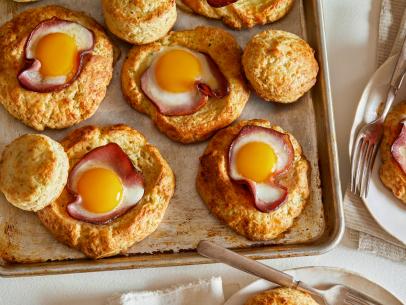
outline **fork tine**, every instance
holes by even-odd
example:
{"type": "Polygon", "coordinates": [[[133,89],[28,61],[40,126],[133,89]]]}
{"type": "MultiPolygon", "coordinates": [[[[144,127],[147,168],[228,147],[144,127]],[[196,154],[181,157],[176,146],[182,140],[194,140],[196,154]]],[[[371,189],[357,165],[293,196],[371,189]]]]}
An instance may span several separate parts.
{"type": "Polygon", "coordinates": [[[378,149],[378,145],[376,143],[373,148],[373,149],[370,160],[369,159],[368,174],[367,179],[365,193],[365,197],[363,198],[366,198],[368,194],[369,189],[369,185],[370,177],[371,177],[374,166],[375,161],[378,149]]]}
{"type": "Polygon", "coordinates": [[[356,193],[359,197],[360,196],[361,188],[362,177],[363,169],[365,165],[366,149],[367,142],[365,138],[363,138],[361,144],[359,155],[359,158],[357,164],[356,172],[355,189],[355,195],[356,193]]]}
{"type": "Polygon", "coordinates": [[[352,290],[353,289],[348,289],[346,292],[345,301],[348,301],[353,303],[351,304],[370,305],[383,305],[383,304],[360,292],[352,290]]]}
{"type": "Polygon", "coordinates": [[[344,302],[344,304],[349,305],[369,305],[365,303],[360,303],[351,299],[345,299],[344,302]]]}
{"type": "Polygon", "coordinates": [[[346,302],[350,304],[351,305],[370,305],[372,304],[363,301],[359,299],[349,295],[347,295],[345,301],[346,302]]]}
{"type": "Polygon", "coordinates": [[[360,187],[360,196],[361,198],[365,198],[366,192],[366,188],[369,182],[369,178],[370,174],[369,170],[371,163],[374,149],[375,145],[374,144],[369,142],[370,141],[365,141],[367,144],[365,158],[362,170],[361,184],[360,187]]]}
{"type": "Polygon", "coordinates": [[[354,148],[352,156],[351,165],[351,184],[350,186],[351,192],[355,193],[356,189],[356,172],[357,168],[356,164],[358,164],[359,160],[361,144],[362,144],[363,138],[357,138],[356,141],[355,145],[354,143],[354,148]]]}
{"type": "Polygon", "coordinates": [[[351,165],[352,166],[351,183],[351,191],[354,193],[356,193],[357,180],[357,172],[358,166],[360,159],[362,143],[363,143],[363,137],[359,138],[358,137],[354,152],[351,165]]]}

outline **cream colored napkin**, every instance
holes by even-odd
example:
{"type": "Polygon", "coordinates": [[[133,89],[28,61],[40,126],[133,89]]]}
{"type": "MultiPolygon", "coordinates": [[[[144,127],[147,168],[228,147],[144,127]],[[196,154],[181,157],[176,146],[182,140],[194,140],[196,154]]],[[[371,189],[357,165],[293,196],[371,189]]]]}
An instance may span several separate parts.
{"type": "Polygon", "coordinates": [[[222,305],[225,301],[221,277],[214,277],[210,279],[171,288],[166,290],[148,291],[130,292],[111,298],[108,302],[109,305],[188,305],[222,305]]]}
{"type": "MultiPolygon", "coordinates": [[[[344,208],[347,228],[351,229],[351,237],[358,242],[358,249],[369,252],[398,261],[406,261],[406,246],[385,232],[375,221],[365,207],[362,201],[347,189],[344,199],[344,208]]],[[[402,43],[406,35],[406,0],[382,0],[382,5],[380,17],[379,32],[377,52],[377,63],[379,67],[388,57],[399,52],[402,43]]]]}
{"type": "Polygon", "coordinates": [[[344,206],[346,225],[350,229],[350,237],[358,242],[358,247],[360,250],[372,253],[398,261],[406,261],[406,247],[396,239],[387,233],[377,224],[368,211],[359,197],[355,196],[347,189],[344,199],[344,206]]]}
{"type": "Polygon", "coordinates": [[[382,0],[382,4],[380,16],[379,27],[377,54],[377,66],[379,67],[390,56],[399,51],[402,40],[400,37],[404,37],[406,33],[406,13],[405,15],[406,4],[406,0],[382,0]]]}

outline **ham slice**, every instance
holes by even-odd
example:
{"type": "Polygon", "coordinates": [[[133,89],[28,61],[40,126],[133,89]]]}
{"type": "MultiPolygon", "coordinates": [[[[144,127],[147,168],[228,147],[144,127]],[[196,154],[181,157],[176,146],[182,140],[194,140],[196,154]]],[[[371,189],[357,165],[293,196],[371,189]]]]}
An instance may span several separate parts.
{"type": "Polygon", "coordinates": [[[223,7],[229,5],[238,1],[239,0],[207,0],[207,3],[211,6],[217,8],[223,7]]]}
{"type": "Polygon", "coordinates": [[[404,173],[406,174],[406,122],[404,121],[402,122],[401,123],[401,128],[400,132],[398,136],[394,142],[391,148],[391,152],[393,157],[403,172],[404,173]]]}

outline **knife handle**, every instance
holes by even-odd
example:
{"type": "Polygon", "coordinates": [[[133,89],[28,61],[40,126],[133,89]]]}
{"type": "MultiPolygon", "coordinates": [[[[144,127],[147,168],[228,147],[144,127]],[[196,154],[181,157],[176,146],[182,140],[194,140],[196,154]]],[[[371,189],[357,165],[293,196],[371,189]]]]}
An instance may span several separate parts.
{"type": "Polygon", "coordinates": [[[400,87],[402,83],[404,76],[406,72],[406,36],[405,39],[402,45],[396,65],[395,69],[392,76],[391,83],[391,88],[392,86],[396,92],[400,87]]]}
{"type": "Polygon", "coordinates": [[[395,99],[397,92],[401,86],[406,72],[406,37],[403,43],[402,47],[398,56],[397,62],[391,78],[390,85],[387,95],[386,101],[384,103],[383,109],[378,120],[384,120],[389,112],[395,99]]]}
{"type": "Polygon", "coordinates": [[[238,269],[254,275],[284,287],[294,288],[298,288],[302,286],[300,282],[295,281],[292,276],[268,266],[246,257],[208,241],[201,241],[198,245],[197,252],[201,255],[226,264],[238,269]]]}

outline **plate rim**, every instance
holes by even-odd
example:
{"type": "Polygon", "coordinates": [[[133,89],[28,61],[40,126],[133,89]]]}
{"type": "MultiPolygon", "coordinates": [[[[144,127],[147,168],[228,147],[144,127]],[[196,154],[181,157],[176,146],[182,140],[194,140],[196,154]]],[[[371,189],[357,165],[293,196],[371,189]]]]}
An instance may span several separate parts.
{"type": "MultiPolygon", "coordinates": [[[[368,211],[372,217],[384,231],[393,237],[398,241],[405,246],[406,246],[406,237],[400,237],[398,236],[399,234],[394,233],[391,227],[383,223],[381,218],[377,217],[375,211],[376,210],[371,207],[372,204],[368,202],[368,197],[366,198],[362,198],[362,201],[366,207],[368,211]]],[[[379,174],[377,166],[381,164],[381,163],[380,159],[378,162],[375,162],[371,175],[371,179],[370,183],[373,181],[376,174],[377,183],[381,183],[387,192],[391,192],[386,187],[385,187],[380,179],[379,174]]],[[[390,196],[393,196],[393,202],[389,200],[390,204],[396,204],[395,200],[396,201],[400,199],[398,199],[391,193],[390,196]]],[[[378,153],[380,153],[380,149],[379,148],[378,153]]],[[[371,184],[369,188],[371,191],[371,184]]]]}
{"type": "MultiPolygon", "coordinates": [[[[396,63],[395,59],[397,55],[392,55],[386,59],[372,75],[369,79],[363,90],[357,106],[355,114],[353,123],[350,134],[350,138],[348,142],[349,146],[349,156],[351,161],[352,151],[356,133],[364,119],[359,119],[365,117],[365,115],[370,96],[373,89],[374,88],[373,83],[379,81],[379,75],[388,69],[389,64],[395,65],[396,63]]],[[[402,244],[406,246],[406,238],[401,237],[395,232],[394,232],[383,222],[381,220],[374,212],[375,211],[369,207],[368,198],[361,198],[361,200],[371,216],[378,225],[388,234],[394,238],[402,244]]],[[[376,167],[379,162],[375,160],[373,168],[372,177],[374,176],[374,172],[378,169],[376,167]]],[[[377,153],[377,157],[379,158],[380,152],[380,147],[377,153]]],[[[388,78],[387,84],[388,86],[390,81],[388,78]]],[[[405,82],[402,87],[406,86],[405,82]]],[[[398,200],[396,197],[393,201],[398,200]]],[[[378,183],[382,183],[379,179],[378,183]]],[[[369,190],[371,190],[371,186],[370,184],[369,190]]]]}
{"type": "MultiPolygon", "coordinates": [[[[289,274],[292,272],[293,273],[296,271],[312,270],[316,271],[319,270],[328,271],[332,271],[342,273],[348,275],[354,276],[366,281],[373,285],[377,286],[383,290],[391,296],[395,300],[401,304],[403,304],[399,297],[391,291],[379,284],[371,280],[367,277],[357,272],[346,269],[342,267],[324,266],[303,266],[305,267],[300,267],[285,269],[283,271],[289,274]]],[[[253,286],[257,283],[263,281],[267,281],[264,279],[258,278],[243,287],[237,291],[227,299],[224,305],[231,305],[233,304],[228,302],[234,297],[237,297],[238,293],[242,292],[244,289],[248,289],[248,287],[253,286]]]]}

